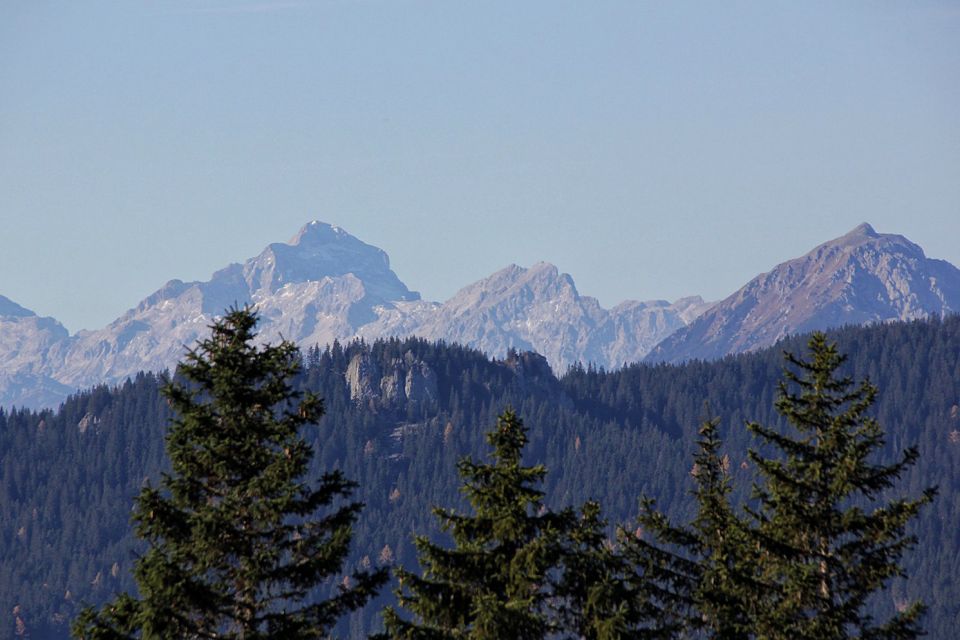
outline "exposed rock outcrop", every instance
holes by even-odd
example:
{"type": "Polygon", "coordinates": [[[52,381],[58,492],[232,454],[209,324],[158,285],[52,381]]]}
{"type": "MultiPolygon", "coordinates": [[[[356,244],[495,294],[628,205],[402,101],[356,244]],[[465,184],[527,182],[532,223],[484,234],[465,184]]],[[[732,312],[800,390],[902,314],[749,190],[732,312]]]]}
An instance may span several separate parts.
{"type": "Polygon", "coordinates": [[[359,403],[381,399],[381,381],[379,368],[370,355],[368,351],[364,350],[356,354],[350,361],[344,375],[350,392],[350,397],[354,402],[359,403]]]}
{"type": "Polygon", "coordinates": [[[409,403],[419,404],[436,402],[438,398],[437,375],[431,367],[408,351],[403,358],[395,358],[383,369],[374,360],[369,350],[363,349],[352,357],[344,374],[350,393],[351,401],[368,404],[372,408],[403,408],[409,403]]]}
{"type": "Polygon", "coordinates": [[[437,402],[437,374],[424,362],[409,362],[406,373],[404,387],[404,391],[408,402],[419,404],[437,402]]]}

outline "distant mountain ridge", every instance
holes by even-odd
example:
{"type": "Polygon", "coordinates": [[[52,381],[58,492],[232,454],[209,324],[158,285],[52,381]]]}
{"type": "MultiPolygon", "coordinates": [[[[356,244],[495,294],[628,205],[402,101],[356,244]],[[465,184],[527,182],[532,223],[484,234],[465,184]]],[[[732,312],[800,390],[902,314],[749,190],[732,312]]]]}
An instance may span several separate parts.
{"type": "Polygon", "coordinates": [[[206,334],[208,325],[231,304],[254,304],[261,315],[260,336],[265,342],[287,338],[304,347],[361,337],[417,336],[464,343],[499,357],[512,348],[539,351],[559,372],[575,362],[593,362],[611,369],[642,358],[652,346],[709,307],[699,296],[676,301],[625,302],[607,311],[594,298],[579,295],[571,276],[544,262],[527,269],[513,265],[466,287],[444,303],[424,301],[392,272],[387,254],[333,225],[315,221],[304,226],[288,243],[271,243],[258,256],[215,272],[207,282],[170,281],[106,327],[71,335],[56,320],[41,317],[3,297],[0,302],[0,406],[18,404],[35,407],[55,405],[73,390],[99,383],[118,383],[142,370],[158,371],[175,366],[187,348],[206,334]]]}
{"type": "Polygon", "coordinates": [[[273,342],[285,337],[304,347],[354,339],[413,336],[462,343],[501,358],[510,348],[540,352],[559,374],[578,361],[613,369],[634,361],[677,362],[693,359],[711,359],[768,346],[791,334],[845,325],[936,317],[960,311],[960,271],[948,262],[927,258],[920,247],[900,235],[880,234],[866,223],[804,255],[774,267],[719,303],[711,304],[696,296],[674,301],[627,301],[606,310],[596,299],[579,293],[571,276],[544,262],[525,268],[514,264],[467,286],[442,303],[423,300],[391,270],[387,253],[332,225],[313,220],[286,243],[271,243],[259,255],[215,272],[207,282],[170,281],[106,327],[70,335],[58,321],[40,316],[0,295],[0,405],[54,406],[74,390],[100,383],[116,384],[142,370],[157,371],[173,367],[223,310],[233,304],[254,304],[261,316],[261,339],[273,342]]]}
{"type": "Polygon", "coordinates": [[[428,310],[395,307],[378,309],[379,320],[359,329],[359,336],[371,339],[387,335],[415,335],[429,339],[456,342],[474,347],[492,355],[502,355],[509,347],[536,351],[544,356],[559,373],[576,362],[591,362],[612,368],[641,359],[659,339],[686,325],[685,317],[694,317],[709,305],[697,296],[682,299],[672,303],[665,301],[625,302],[609,310],[603,308],[595,298],[580,295],[571,276],[560,272],[554,265],[542,262],[527,268],[511,265],[462,289],[447,301],[428,310]]]}
{"type": "Polygon", "coordinates": [[[783,263],[755,278],[729,297],[719,302],[687,326],[678,330],[656,346],[646,358],[650,362],[680,362],[693,359],[711,359],[766,347],[789,335],[850,324],[862,324],[943,316],[960,311],[960,269],[945,261],[927,258],[921,248],[900,235],[878,233],[866,222],[844,235],[822,244],[803,256],[783,263]]]}

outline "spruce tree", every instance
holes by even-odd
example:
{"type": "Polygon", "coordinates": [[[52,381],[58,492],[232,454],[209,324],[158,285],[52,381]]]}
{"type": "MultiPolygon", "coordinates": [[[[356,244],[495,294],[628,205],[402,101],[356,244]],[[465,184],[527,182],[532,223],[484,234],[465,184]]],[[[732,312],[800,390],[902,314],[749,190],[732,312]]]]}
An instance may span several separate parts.
{"type": "Polygon", "coordinates": [[[845,359],[821,332],[809,340],[810,361],[786,354],[788,365],[776,405],[792,429],[786,432],[752,423],[747,427],[767,445],[762,452],[749,452],[763,480],[754,490],[757,501],[755,543],[761,554],[760,577],[771,586],[761,601],[754,628],[756,636],[775,639],[914,638],[923,633],[918,622],[924,607],[915,602],[878,625],[864,611],[870,597],[884,588],[890,580],[903,574],[900,564],[903,554],[917,542],[904,528],[935,495],[930,488],[918,498],[883,501],[880,494],[891,487],[904,470],[917,461],[917,450],[909,447],[893,465],[872,461],[884,444],[883,430],[868,413],[878,391],[868,380],[858,384],[838,373],[845,359]]]}
{"type": "Polygon", "coordinates": [[[627,565],[606,536],[607,523],[601,518],[600,504],[589,501],[583,508],[580,518],[566,537],[561,561],[562,569],[559,573],[550,602],[561,627],[573,638],[613,640],[627,637],[633,622],[632,598],[626,578],[627,565]]]}
{"type": "Polygon", "coordinates": [[[522,466],[521,455],[528,438],[522,421],[509,409],[500,416],[495,429],[486,434],[492,449],[492,464],[477,463],[468,458],[459,462],[459,473],[464,482],[462,490],[475,513],[465,515],[450,509],[434,508],[443,529],[453,535],[453,549],[434,544],[425,535],[415,538],[423,575],[397,569],[400,586],[397,594],[400,605],[413,614],[412,619],[405,619],[392,607],[384,612],[387,638],[400,639],[537,640],[546,637],[551,628],[545,605],[550,570],[557,565],[560,552],[560,536],[571,527],[572,512],[555,513],[542,509],[543,493],[535,487],[547,473],[543,465],[522,466]]]}
{"type": "Polygon", "coordinates": [[[636,572],[623,548],[631,546],[630,535],[620,532],[620,541],[612,540],[607,536],[607,524],[600,516],[600,504],[589,501],[583,508],[575,527],[566,535],[560,569],[551,599],[551,607],[556,613],[560,637],[582,640],[610,640],[672,638],[678,627],[660,604],[659,586],[652,581],[648,571],[636,572]]]}
{"type": "Polygon", "coordinates": [[[719,451],[721,443],[717,433],[718,419],[702,422],[692,473],[695,484],[693,493],[697,506],[697,513],[692,522],[684,526],[673,525],[656,507],[652,500],[643,500],[639,522],[643,535],[621,534],[626,556],[635,568],[638,578],[646,582],[643,588],[653,624],[646,632],[647,637],[674,638],[695,632],[705,637],[728,640],[750,637],[749,614],[761,589],[756,579],[757,556],[749,541],[749,523],[736,513],[729,499],[731,489],[727,458],[720,457],[719,451]]]}
{"type": "Polygon", "coordinates": [[[160,639],[208,638],[242,639],[323,637],[342,614],[362,606],[386,579],[384,572],[353,574],[350,587],[336,586],[330,599],[319,599],[314,589],[337,578],[349,548],[352,525],[362,505],[347,501],[355,485],[337,471],[325,473],[314,488],[304,480],[313,451],[300,434],[302,427],[316,423],[324,412],[321,400],[294,390],[290,380],[300,369],[300,354],[292,343],[254,346],[256,315],[249,308],[231,310],[212,326],[212,334],[188,354],[164,392],[175,413],[166,440],[172,471],[163,475],[160,488],[146,486],[136,500],[133,516],[137,535],[148,543],[146,553],[136,561],[134,573],[140,595],[122,595],[101,609],[85,609],[72,627],[75,637],[92,640],[129,638],[160,639]]]}
{"type": "Polygon", "coordinates": [[[751,637],[751,615],[756,606],[757,598],[766,591],[757,571],[759,556],[755,547],[750,545],[750,522],[735,510],[730,501],[731,483],[729,472],[729,457],[720,455],[721,442],[717,430],[719,419],[703,422],[700,430],[699,451],[695,458],[693,474],[696,484],[694,495],[699,509],[691,527],[696,543],[693,550],[698,560],[697,582],[693,594],[693,606],[696,613],[696,625],[709,637],[721,640],[734,640],[751,637]]]}

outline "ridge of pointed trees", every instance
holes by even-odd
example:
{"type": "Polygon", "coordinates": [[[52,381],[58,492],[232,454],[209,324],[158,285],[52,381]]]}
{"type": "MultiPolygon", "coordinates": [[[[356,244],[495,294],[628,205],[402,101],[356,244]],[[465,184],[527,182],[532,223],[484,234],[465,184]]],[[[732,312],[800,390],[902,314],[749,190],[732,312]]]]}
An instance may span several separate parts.
{"type": "Polygon", "coordinates": [[[387,637],[401,639],[434,638],[469,639],[565,637],[591,639],[704,637],[837,640],[849,638],[908,639],[923,635],[920,619],[925,607],[915,602],[878,624],[864,612],[867,601],[903,573],[900,560],[917,541],[905,528],[936,495],[932,487],[916,498],[880,498],[917,459],[916,449],[907,449],[896,463],[882,464],[872,460],[884,444],[883,430],[868,413],[878,391],[868,380],[858,384],[839,374],[844,358],[822,333],[814,333],[809,342],[809,361],[786,353],[787,364],[776,407],[789,426],[785,431],[752,423],[746,425],[765,446],[748,454],[758,473],[752,508],[737,510],[731,502],[730,462],[720,454],[719,420],[703,422],[692,474],[698,512],[690,524],[674,525],[646,498],[641,502],[640,535],[619,528],[616,542],[608,539],[598,503],[588,502],[580,511],[544,512],[540,494],[529,486],[544,477],[543,467],[520,467],[521,450],[526,441],[522,421],[507,411],[487,438],[494,450],[492,466],[463,461],[459,469],[474,516],[438,509],[435,513],[454,537],[452,550],[418,537],[422,576],[400,569],[399,604],[414,615],[410,621],[391,608],[386,613],[387,637]],[[501,534],[527,532],[521,541],[496,535],[496,522],[506,522],[501,534]]]}
{"type": "MultiPolygon", "coordinates": [[[[716,419],[703,422],[692,474],[697,513],[688,524],[674,525],[650,500],[642,499],[637,532],[608,526],[596,501],[554,512],[546,508],[540,485],[547,471],[542,465],[523,465],[527,430],[516,413],[506,410],[489,433],[490,461],[461,460],[458,467],[469,511],[435,507],[434,513],[453,546],[416,536],[421,572],[397,567],[397,606],[385,609],[383,639],[479,640],[561,638],[608,640],[631,638],[909,639],[922,635],[922,603],[913,603],[878,624],[863,612],[867,601],[902,574],[901,558],[918,541],[906,531],[909,523],[936,494],[932,487],[915,498],[885,498],[901,474],[918,459],[916,449],[908,449],[891,465],[873,460],[884,443],[882,428],[868,414],[878,391],[868,380],[858,384],[839,374],[845,357],[818,332],[809,340],[809,361],[786,353],[787,365],[776,406],[788,428],[747,424],[763,448],[748,453],[757,474],[752,503],[741,509],[731,503],[731,480],[716,419]]],[[[256,313],[245,308],[230,310],[188,356],[164,391],[176,414],[166,441],[172,467],[158,488],[144,487],[133,509],[136,532],[149,546],[134,568],[140,595],[122,595],[101,609],[85,609],[72,628],[76,637],[93,640],[139,638],[325,638],[342,615],[364,605],[387,580],[386,571],[358,572],[328,600],[317,599],[315,587],[341,572],[361,505],[348,499],[355,485],[336,470],[322,475],[315,488],[303,478],[313,452],[299,432],[324,414],[321,399],[295,391],[289,383],[301,364],[294,344],[255,346],[256,313]]]]}

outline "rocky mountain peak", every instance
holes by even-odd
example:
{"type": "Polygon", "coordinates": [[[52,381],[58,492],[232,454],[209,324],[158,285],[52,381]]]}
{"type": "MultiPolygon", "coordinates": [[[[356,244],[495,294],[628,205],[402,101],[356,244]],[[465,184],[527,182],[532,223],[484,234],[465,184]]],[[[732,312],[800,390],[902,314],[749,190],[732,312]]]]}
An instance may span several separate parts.
{"type": "Polygon", "coordinates": [[[575,284],[571,276],[566,273],[561,273],[557,267],[549,262],[539,262],[531,266],[526,272],[524,280],[547,284],[565,289],[569,289],[578,294],[575,284]]]}
{"type": "Polygon", "coordinates": [[[844,235],[820,245],[803,256],[783,263],[753,279],[742,288],[655,347],[648,360],[677,362],[694,358],[708,359],[770,346],[788,335],[843,325],[917,319],[960,311],[960,270],[944,261],[928,259],[920,247],[899,235],[878,233],[866,222],[844,235]]]}
{"type": "Polygon", "coordinates": [[[21,306],[8,298],[4,296],[0,295],[0,316],[11,317],[29,317],[37,315],[34,312],[21,306]]]}
{"type": "Polygon", "coordinates": [[[870,224],[865,222],[859,225],[844,235],[821,244],[804,256],[798,259],[820,258],[826,256],[832,251],[847,251],[863,249],[874,249],[881,248],[889,250],[894,248],[898,251],[913,254],[921,258],[925,257],[921,248],[901,235],[893,234],[878,233],[870,224]]]}
{"type": "Polygon", "coordinates": [[[474,284],[478,286],[482,284],[489,287],[504,286],[511,286],[515,284],[534,280],[547,281],[553,281],[567,275],[559,273],[557,266],[547,262],[538,262],[529,267],[524,267],[514,264],[509,265],[474,284]]]}
{"type": "Polygon", "coordinates": [[[285,285],[315,281],[352,274],[364,283],[367,293],[380,301],[419,300],[419,293],[409,290],[390,268],[389,259],[385,252],[356,238],[339,227],[318,221],[313,221],[303,226],[289,243],[272,243],[258,256],[243,264],[243,276],[255,298],[270,295],[285,285]]]}
{"type": "Polygon", "coordinates": [[[68,330],[53,318],[40,316],[5,297],[0,295],[0,406],[15,404],[33,406],[53,406],[70,392],[71,388],[57,382],[42,373],[50,351],[69,337],[68,330]]]}
{"type": "Polygon", "coordinates": [[[528,301],[539,298],[551,299],[564,294],[572,299],[580,297],[572,278],[568,274],[560,273],[555,265],[545,262],[539,262],[528,268],[512,264],[485,278],[463,288],[444,304],[456,308],[474,307],[480,305],[487,306],[500,301],[512,300],[520,293],[526,292],[522,297],[528,301]]]}
{"type": "Polygon", "coordinates": [[[298,245],[321,244],[325,244],[348,238],[356,239],[338,226],[316,220],[314,220],[304,225],[291,239],[287,244],[294,246],[298,245]]]}
{"type": "Polygon", "coordinates": [[[844,237],[862,237],[873,238],[879,235],[868,222],[863,222],[845,235],[844,237]]]}

